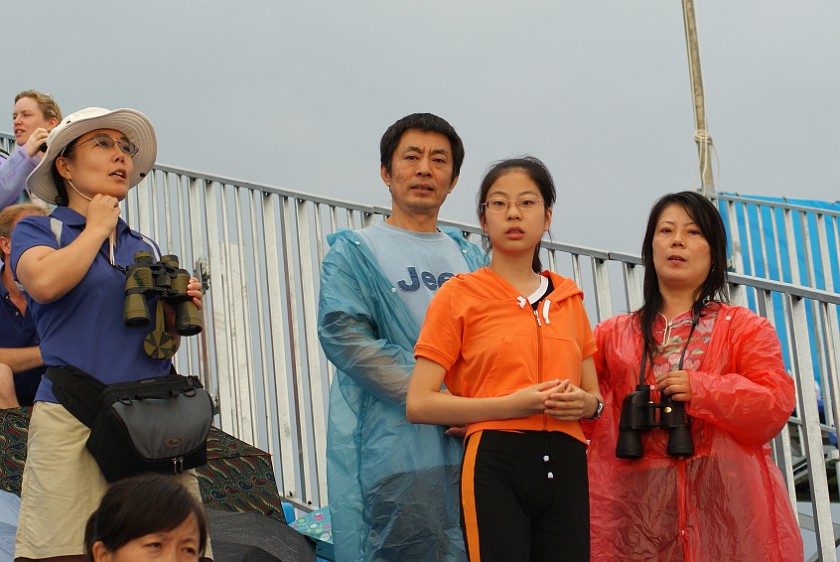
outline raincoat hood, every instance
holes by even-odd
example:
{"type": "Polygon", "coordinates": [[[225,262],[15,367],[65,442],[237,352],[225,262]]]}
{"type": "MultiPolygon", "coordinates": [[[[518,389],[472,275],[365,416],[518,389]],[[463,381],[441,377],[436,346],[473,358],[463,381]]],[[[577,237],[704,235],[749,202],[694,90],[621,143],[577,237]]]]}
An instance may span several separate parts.
{"type": "MultiPolygon", "coordinates": [[[[520,308],[524,309],[531,306],[526,297],[518,292],[498,274],[488,267],[481,269],[482,275],[457,275],[457,289],[478,300],[504,305],[514,303],[520,308]]],[[[537,314],[540,321],[550,323],[550,315],[562,307],[564,301],[573,297],[583,298],[583,293],[573,280],[561,276],[553,272],[546,270],[540,274],[551,280],[553,287],[552,291],[544,298],[537,310],[537,314]]]]}

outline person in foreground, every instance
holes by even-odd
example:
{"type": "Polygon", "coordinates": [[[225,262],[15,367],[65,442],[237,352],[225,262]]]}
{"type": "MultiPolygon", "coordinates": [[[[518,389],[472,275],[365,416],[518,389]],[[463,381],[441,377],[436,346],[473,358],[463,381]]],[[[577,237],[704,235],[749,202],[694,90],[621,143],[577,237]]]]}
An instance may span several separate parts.
{"type": "Polygon", "coordinates": [[[138,562],[155,561],[184,562],[199,561],[207,542],[207,523],[203,508],[189,492],[175,480],[165,475],[150,473],[128,478],[115,483],[107,491],[98,508],[87,521],[84,542],[87,562],[138,562]]]}
{"type": "MultiPolygon", "coordinates": [[[[155,161],[157,144],[154,129],[145,115],[133,109],[110,110],[94,107],[74,112],[51,131],[43,159],[27,180],[29,189],[40,198],[58,205],[49,217],[27,216],[15,226],[10,265],[24,289],[41,339],[41,351],[46,370],[73,367],[83,371],[107,385],[169,375],[172,367],[171,359],[154,359],[143,349],[148,330],[128,328],[123,321],[126,278],[125,268],[134,262],[135,252],[146,251],[160,259],[160,250],[154,242],[134,231],[120,217],[119,202],[150,172],[155,161]]],[[[37,391],[29,428],[28,452],[22,480],[21,513],[16,539],[16,560],[34,559],[83,560],[84,524],[108,486],[94,458],[84,446],[91,431],[57,400],[52,382],[45,376],[37,391]]],[[[198,482],[193,470],[174,476],[199,498],[198,482]]],[[[167,305],[164,309],[164,327],[178,345],[173,308],[167,305]]],[[[191,277],[186,292],[198,307],[201,303],[201,283],[191,277]]],[[[157,297],[150,298],[151,326],[157,324],[157,297]]]]}
{"type": "Polygon", "coordinates": [[[463,528],[468,553],[471,561],[589,561],[589,513],[585,441],[579,419],[598,416],[601,402],[593,359],[595,344],[579,287],[571,280],[540,268],[540,241],[550,226],[556,191],[549,171],[534,157],[504,160],[491,167],[480,186],[478,216],[493,249],[490,265],[470,274],[456,275],[433,297],[415,349],[417,362],[410,381],[406,411],[410,422],[449,425],[467,424],[466,451],[462,466],[461,497],[463,528]]]}
{"type": "Polygon", "coordinates": [[[484,263],[484,253],[464,238],[460,230],[437,228],[440,207],[457,183],[465,152],[460,138],[450,124],[434,114],[418,113],[400,119],[387,129],[380,142],[380,174],[392,197],[392,212],[384,222],[356,231],[342,230],[329,238],[330,248],[322,263],[319,309],[319,338],[326,356],[337,368],[331,387],[327,441],[327,472],[336,561],[343,562],[376,561],[452,562],[466,559],[459,523],[458,472],[463,450],[460,439],[445,435],[446,428],[410,425],[405,416],[405,396],[414,362],[413,348],[429,302],[440,286],[456,273],[470,271],[484,263]]]}
{"type": "MultiPolygon", "coordinates": [[[[13,130],[18,148],[5,160],[0,160],[0,209],[13,204],[24,191],[27,178],[40,162],[42,152],[40,148],[44,145],[50,131],[63,120],[61,110],[53,98],[46,94],[33,90],[26,90],[19,93],[15,98],[13,113],[13,130]]],[[[45,203],[37,199],[36,203],[43,205],[45,203]]],[[[23,200],[30,199],[24,195],[23,200]]]]}
{"type": "Polygon", "coordinates": [[[782,429],[795,407],[794,382],[784,369],[780,343],[771,324],[745,308],[726,304],[726,232],[716,207],[700,194],[689,191],[665,195],[653,204],[641,251],[645,266],[643,307],[633,313],[612,317],[595,328],[598,350],[595,359],[605,406],[601,419],[584,427],[591,438],[589,453],[592,555],[594,561],[632,560],[687,561],[794,561],[803,559],[803,543],[781,474],[770,458],[769,441],[782,429]],[[670,429],[655,426],[663,421],[670,429]]]}

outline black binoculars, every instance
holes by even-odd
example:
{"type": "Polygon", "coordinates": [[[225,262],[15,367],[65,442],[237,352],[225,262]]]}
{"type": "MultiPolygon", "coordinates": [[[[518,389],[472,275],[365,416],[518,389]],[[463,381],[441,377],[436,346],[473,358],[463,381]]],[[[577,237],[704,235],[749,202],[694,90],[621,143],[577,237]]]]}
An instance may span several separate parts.
{"type": "Polygon", "coordinates": [[[175,310],[175,328],[179,335],[190,336],[200,333],[204,327],[198,308],[187,293],[190,275],[186,270],[180,268],[178,257],[170,254],[161,257],[159,262],[155,262],[153,255],[148,251],[141,251],[134,254],[134,262],[126,270],[125,296],[123,321],[125,325],[134,328],[141,328],[150,325],[150,315],[147,301],[157,295],[165,302],[172,304],[175,310]]]}
{"type": "Polygon", "coordinates": [[[644,456],[640,432],[657,427],[669,430],[669,436],[666,449],[667,455],[682,457],[694,455],[694,445],[690,427],[691,421],[685,410],[685,404],[663,396],[663,403],[652,403],[650,396],[650,385],[637,385],[635,391],[628,394],[623,400],[616,449],[616,457],[626,459],[635,459],[644,456]]]}

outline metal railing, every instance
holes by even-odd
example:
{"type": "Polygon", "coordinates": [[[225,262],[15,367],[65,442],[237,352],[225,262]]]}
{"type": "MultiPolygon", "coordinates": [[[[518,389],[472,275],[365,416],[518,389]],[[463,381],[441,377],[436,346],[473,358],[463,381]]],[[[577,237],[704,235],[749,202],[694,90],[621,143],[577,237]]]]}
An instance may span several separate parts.
{"type": "Polygon", "coordinates": [[[729,236],[731,266],[735,272],[835,292],[840,291],[840,202],[826,204],[824,208],[762,198],[719,193],[714,198],[726,223],[729,236]]]}
{"type": "MultiPolygon", "coordinates": [[[[390,209],[325,198],[162,166],[132,193],[125,203],[128,222],[158,240],[164,250],[180,254],[209,279],[206,307],[207,327],[203,340],[191,343],[179,354],[179,369],[199,370],[220,399],[219,427],[272,453],[279,488],[285,497],[303,507],[327,504],[325,468],[326,410],[332,367],[324,358],[317,339],[316,315],[320,261],[327,250],[326,236],[342,228],[358,228],[383,219],[390,209]]],[[[837,462],[824,436],[838,429],[838,294],[731,273],[731,296],[735,304],[749,305],[779,328],[797,390],[797,408],[789,426],[772,443],[776,462],[782,468],[794,506],[797,481],[808,481],[820,559],[834,560],[835,535],[830,514],[827,462],[837,462]],[[814,355],[803,351],[816,347],[822,378],[815,380],[814,355]],[[816,397],[821,396],[826,406],[821,417],[816,397]]],[[[640,306],[643,268],[638,257],[554,242],[545,242],[548,267],[576,281],[584,291],[593,323],[640,306]]],[[[482,234],[477,226],[441,221],[464,231],[476,242],[482,234]]]]}
{"type": "MultiPolygon", "coordinates": [[[[199,374],[218,400],[217,427],[272,454],[278,488],[283,497],[305,510],[327,504],[325,447],[328,395],[333,369],[323,356],[317,337],[317,302],[320,262],[327,249],[326,236],[342,228],[358,228],[383,219],[389,210],[160,165],[123,201],[123,217],[135,228],[158,241],[163,252],[179,254],[184,267],[193,269],[209,286],[204,301],[205,331],[196,338],[185,338],[176,358],[179,372],[199,374]]],[[[828,445],[825,437],[838,429],[838,357],[840,350],[838,327],[839,294],[731,273],[731,296],[735,304],[749,304],[778,328],[797,391],[797,409],[789,424],[772,443],[775,461],[783,472],[792,503],[796,505],[796,481],[809,481],[812,516],[800,516],[800,525],[815,531],[821,560],[835,560],[835,534],[830,511],[827,463],[837,463],[836,447],[828,445]],[[817,396],[825,403],[821,418],[817,396]],[[822,375],[815,380],[816,365],[822,375]],[[817,354],[802,352],[817,348],[817,354]]],[[[640,306],[643,269],[639,257],[549,241],[544,244],[547,267],[575,280],[584,291],[587,310],[593,323],[640,306]]],[[[443,221],[447,225],[458,227],[478,243],[482,232],[475,226],[443,221]]]]}
{"type": "Polygon", "coordinates": [[[16,146],[13,136],[9,134],[5,133],[0,133],[0,154],[4,155],[7,154],[11,154],[15,150],[16,146]]]}

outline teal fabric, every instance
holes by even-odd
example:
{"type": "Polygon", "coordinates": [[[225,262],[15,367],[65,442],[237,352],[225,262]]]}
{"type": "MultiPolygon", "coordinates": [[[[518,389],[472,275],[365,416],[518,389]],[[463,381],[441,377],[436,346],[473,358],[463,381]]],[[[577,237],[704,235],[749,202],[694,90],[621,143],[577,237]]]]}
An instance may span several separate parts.
{"type": "Polygon", "coordinates": [[[316,548],[317,561],[335,561],[333,544],[331,523],[329,510],[326,506],[319,509],[305,514],[298,518],[294,518],[294,508],[289,504],[284,502],[283,507],[290,526],[299,532],[309,537],[314,541],[316,548]],[[291,513],[286,514],[287,508],[291,513]]]}
{"type": "MultiPolygon", "coordinates": [[[[331,248],[322,263],[319,311],[319,337],[327,358],[338,368],[331,386],[327,451],[327,473],[336,561],[396,560],[466,561],[459,518],[458,475],[463,452],[462,440],[445,436],[443,427],[408,423],[405,416],[405,396],[414,361],[413,350],[420,328],[357,233],[344,229],[328,238],[331,248]],[[415,513],[416,523],[410,533],[399,522],[390,523],[390,513],[415,513]]],[[[486,256],[479,248],[465,240],[456,228],[444,231],[458,242],[471,271],[486,264],[486,256]]]]}

